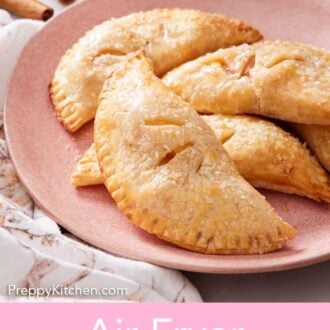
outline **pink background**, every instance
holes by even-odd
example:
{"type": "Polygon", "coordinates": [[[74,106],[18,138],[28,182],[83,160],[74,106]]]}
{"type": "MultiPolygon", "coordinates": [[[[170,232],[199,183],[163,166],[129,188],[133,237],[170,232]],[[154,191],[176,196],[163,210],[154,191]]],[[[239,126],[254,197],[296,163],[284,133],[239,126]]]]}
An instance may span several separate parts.
{"type": "Polygon", "coordinates": [[[11,330],[22,329],[45,330],[76,329],[85,330],[124,330],[136,328],[143,330],[153,330],[152,322],[153,318],[172,318],[173,322],[169,324],[160,324],[159,330],[189,329],[194,330],[231,330],[235,329],[254,330],[330,330],[330,304],[112,304],[108,303],[50,304],[32,304],[4,304],[0,306],[1,314],[1,329],[11,330]],[[102,318],[106,326],[105,329],[100,327],[93,329],[98,318],[102,318]],[[118,317],[122,319],[121,326],[116,322],[118,317]],[[14,318],[13,315],[20,315],[14,318]]]}

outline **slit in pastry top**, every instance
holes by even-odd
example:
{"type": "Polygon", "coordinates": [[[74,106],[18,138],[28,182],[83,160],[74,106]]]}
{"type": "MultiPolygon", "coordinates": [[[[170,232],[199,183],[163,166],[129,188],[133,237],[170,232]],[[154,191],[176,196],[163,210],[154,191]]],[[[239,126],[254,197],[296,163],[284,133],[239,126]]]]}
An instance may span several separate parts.
{"type": "Polygon", "coordinates": [[[308,45],[296,42],[284,41],[266,41],[250,45],[242,45],[216,51],[184,64],[164,75],[163,82],[201,113],[240,114],[255,114],[303,124],[330,124],[330,52],[308,45]]]}

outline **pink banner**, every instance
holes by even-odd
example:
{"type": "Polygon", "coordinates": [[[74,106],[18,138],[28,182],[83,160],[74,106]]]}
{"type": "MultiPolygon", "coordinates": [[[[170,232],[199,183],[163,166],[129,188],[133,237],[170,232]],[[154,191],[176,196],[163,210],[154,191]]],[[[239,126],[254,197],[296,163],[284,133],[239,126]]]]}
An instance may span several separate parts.
{"type": "Polygon", "coordinates": [[[9,330],[21,330],[25,329],[42,330],[126,330],[299,330],[330,330],[330,304],[283,304],[268,304],[264,303],[256,304],[146,304],[77,303],[59,304],[50,303],[40,304],[36,303],[22,304],[0,304],[0,329],[9,330]]]}

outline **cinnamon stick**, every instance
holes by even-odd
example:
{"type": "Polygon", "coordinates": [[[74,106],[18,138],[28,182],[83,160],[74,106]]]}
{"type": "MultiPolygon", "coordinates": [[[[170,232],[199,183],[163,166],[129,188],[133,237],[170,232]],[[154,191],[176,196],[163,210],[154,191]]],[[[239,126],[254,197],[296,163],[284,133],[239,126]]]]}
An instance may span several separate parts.
{"type": "Polygon", "coordinates": [[[76,0],[59,0],[61,3],[67,5],[65,4],[70,4],[74,2],[76,0]]]}
{"type": "Polygon", "coordinates": [[[18,16],[26,18],[42,20],[46,21],[53,16],[54,10],[50,7],[36,0],[0,0],[0,8],[4,9],[18,16]]]}

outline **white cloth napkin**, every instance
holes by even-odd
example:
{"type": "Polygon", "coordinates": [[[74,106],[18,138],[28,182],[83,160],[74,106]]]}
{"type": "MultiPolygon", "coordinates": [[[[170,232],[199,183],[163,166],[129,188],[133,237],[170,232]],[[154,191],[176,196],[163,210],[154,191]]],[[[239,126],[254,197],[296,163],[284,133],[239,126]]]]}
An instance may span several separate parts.
{"type": "Polygon", "coordinates": [[[123,300],[165,302],[196,302],[201,301],[199,293],[180,272],[166,269],[142,262],[130,260],[118,257],[91,247],[66,234],[62,234],[56,223],[42,212],[34,203],[18,180],[9,156],[3,130],[2,119],[3,107],[6,85],[10,73],[21,50],[28,41],[44,23],[35,21],[22,19],[13,21],[10,15],[5,10],[0,10],[0,194],[0,294],[3,300],[16,300],[23,301],[21,297],[8,294],[9,285],[24,288],[40,288],[49,289],[53,287],[54,301],[62,298],[72,300],[80,299],[93,300],[97,299],[108,300],[123,300]],[[66,296],[58,291],[62,287],[74,287],[77,293],[80,288],[91,288],[93,294],[66,296]],[[109,288],[106,294],[100,295],[103,288],[109,288]]]}

